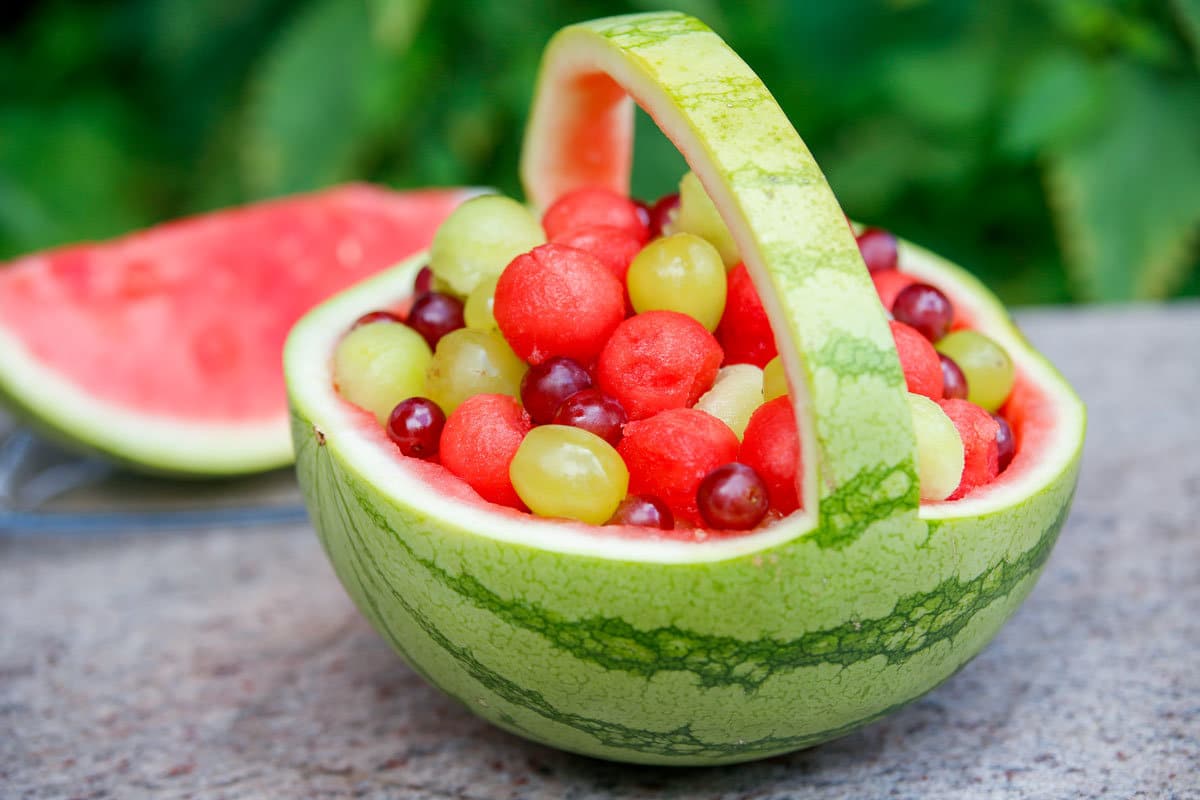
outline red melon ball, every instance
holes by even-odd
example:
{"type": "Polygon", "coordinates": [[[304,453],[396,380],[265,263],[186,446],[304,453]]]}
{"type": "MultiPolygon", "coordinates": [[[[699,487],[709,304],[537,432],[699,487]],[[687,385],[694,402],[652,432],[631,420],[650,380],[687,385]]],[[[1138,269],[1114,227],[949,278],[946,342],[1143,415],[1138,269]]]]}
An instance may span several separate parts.
{"type": "Polygon", "coordinates": [[[739,444],[736,435],[724,422],[705,412],[689,408],[677,408],[664,411],[647,419],[628,423],[617,449],[630,473],[629,494],[658,497],[666,503],[676,518],[703,525],[697,506],[697,490],[704,477],[715,468],[736,459],[739,444]]]}
{"type": "Polygon", "coordinates": [[[616,278],[624,284],[630,263],[642,248],[643,240],[627,229],[610,226],[590,226],[570,230],[553,238],[553,242],[578,249],[593,255],[605,265],[616,278]]]}
{"type": "Polygon", "coordinates": [[[485,499],[491,502],[523,510],[527,507],[517,495],[509,476],[509,466],[526,433],[531,429],[531,421],[514,397],[496,394],[479,394],[466,399],[447,419],[439,443],[442,465],[469,485],[485,499]]]}
{"type": "Polygon", "coordinates": [[[771,326],[761,300],[744,264],[739,264],[728,273],[726,306],[715,334],[725,353],[725,364],[747,363],[762,367],[778,354],[771,326]]]}
{"type": "Polygon", "coordinates": [[[625,229],[637,236],[642,243],[649,238],[648,226],[635,202],[622,194],[599,187],[587,187],[568,192],[557,199],[544,213],[542,223],[548,239],[552,240],[573,230],[595,226],[609,226],[625,229]]]}
{"type": "Polygon", "coordinates": [[[933,346],[925,337],[912,327],[896,321],[890,321],[889,323],[909,392],[924,395],[934,400],[940,400],[943,396],[943,376],[940,358],[933,346]]]}
{"type": "Polygon", "coordinates": [[[895,269],[887,269],[871,273],[871,277],[881,302],[885,309],[890,312],[899,293],[909,286],[921,281],[914,276],[895,269]]]}
{"type": "Polygon", "coordinates": [[[990,482],[999,474],[999,445],[998,441],[999,425],[992,415],[977,405],[962,399],[938,400],[940,406],[957,428],[964,446],[965,463],[961,482],[948,499],[953,500],[963,497],[974,489],[990,482]]]}
{"type": "Polygon", "coordinates": [[[762,405],[752,414],[744,433],[737,461],[753,468],[767,485],[771,507],[786,515],[798,509],[801,505],[798,493],[797,481],[802,472],[802,457],[795,413],[788,396],[781,396],[762,405]]]}
{"type": "Polygon", "coordinates": [[[515,258],[501,274],[494,295],[493,312],[500,331],[518,356],[535,366],[554,356],[564,356],[585,364],[594,360],[625,316],[624,286],[598,258],[580,250],[560,244],[545,244],[515,258]]]}
{"type": "Polygon", "coordinates": [[[668,409],[690,407],[712,386],[723,358],[722,349],[711,333],[692,317],[675,311],[657,310],[642,313],[625,320],[615,330],[600,354],[596,369],[597,382],[602,390],[620,401],[631,420],[645,419],[668,409]]]}

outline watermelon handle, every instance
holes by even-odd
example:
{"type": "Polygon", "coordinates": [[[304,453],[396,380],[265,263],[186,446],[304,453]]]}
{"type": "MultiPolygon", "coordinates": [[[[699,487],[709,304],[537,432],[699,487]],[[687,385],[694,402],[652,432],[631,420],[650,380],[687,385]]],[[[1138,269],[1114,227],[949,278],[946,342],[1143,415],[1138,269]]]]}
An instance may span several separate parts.
{"type": "Polygon", "coordinates": [[[886,319],[845,216],[815,160],[761,80],[716,34],[695,18],[676,12],[658,12],[605,19],[564,28],[547,45],[522,152],[521,175],[530,203],[542,209],[565,191],[592,184],[627,193],[632,164],[633,102],[643,107],[680,151],[722,214],[770,317],[794,399],[806,468],[801,490],[808,521],[828,541],[871,520],[916,513],[919,501],[914,438],[904,379],[886,319]]]}

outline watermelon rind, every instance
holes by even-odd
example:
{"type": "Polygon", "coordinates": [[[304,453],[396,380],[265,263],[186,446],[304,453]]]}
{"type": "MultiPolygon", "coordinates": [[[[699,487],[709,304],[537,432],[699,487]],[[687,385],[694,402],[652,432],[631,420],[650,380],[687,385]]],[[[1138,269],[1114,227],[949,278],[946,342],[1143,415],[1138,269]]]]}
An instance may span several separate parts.
{"type": "Polygon", "coordinates": [[[201,421],[156,415],[134,410],[98,398],[38,361],[19,338],[0,327],[0,402],[46,436],[69,446],[93,450],[138,471],[181,477],[216,477],[255,473],[287,466],[293,462],[293,451],[286,412],[275,417],[243,423],[201,421]]]}
{"type": "Polygon", "coordinates": [[[1076,482],[1084,427],[1084,408],[1063,378],[1020,336],[1000,304],[964,271],[910,244],[901,249],[904,268],[944,287],[981,330],[1008,349],[1021,376],[1042,393],[1055,421],[1015,462],[1008,478],[957,502],[919,506],[905,388],[884,315],[845,220],[820,171],[760,81],[709,29],[682,13],[656,13],[589,22],[560,31],[547,48],[526,144],[523,177],[531,204],[542,206],[572,185],[568,146],[578,115],[596,110],[580,92],[615,101],[596,119],[603,148],[582,158],[603,167],[574,178],[627,188],[630,109],[596,73],[610,74],[636,98],[677,145],[723,213],[771,316],[789,378],[805,449],[804,510],[753,534],[688,541],[631,536],[566,521],[540,519],[476,501],[457,480],[396,456],[384,437],[334,391],[329,359],[337,340],[361,313],[409,292],[420,257],[349,290],[311,312],[292,331],[285,354],[298,473],[315,527],[342,583],[368,620],[422,676],[482,716],[516,733],[556,747],[606,759],[655,764],[722,764],[765,757],[826,741],[879,718],[937,686],[979,652],[1029,593],[1064,523],[1076,482]]]}

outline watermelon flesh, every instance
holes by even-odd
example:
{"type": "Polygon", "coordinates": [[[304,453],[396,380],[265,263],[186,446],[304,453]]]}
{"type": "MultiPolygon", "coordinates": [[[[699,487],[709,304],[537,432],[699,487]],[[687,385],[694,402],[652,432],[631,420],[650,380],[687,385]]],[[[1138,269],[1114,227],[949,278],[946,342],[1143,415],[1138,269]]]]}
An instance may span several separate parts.
{"type": "Polygon", "coordinates": [[[0,392],[51,427],[131,462],[157,469],[184,472],[248,471],[287,464],[286,396],[279,362],[288,329],[306,310],[337,291],[428,246],[438,225],[469,193],[458,188],[395,192],[363,184],[351,184],[323,191],[180,220],[104,243],[73,245],[17,259],[0,272],[0,392]],[[212,434],[254,432],[256,447],[269,447],[272,453],[243,453],[246,470],[231,462],[206,466],[186,452],[164,458],[129,449],[122,441],[105,441],[102,428],[112,428],[114,415],[155,421],[165,437],[171,424],[196,431],[198,426],[217,426],[212,434]],[[51,408],[45,386],[66,386],[73,408],[51,408]],[[81,419],[76,430],[63,421],[81,419]]]}

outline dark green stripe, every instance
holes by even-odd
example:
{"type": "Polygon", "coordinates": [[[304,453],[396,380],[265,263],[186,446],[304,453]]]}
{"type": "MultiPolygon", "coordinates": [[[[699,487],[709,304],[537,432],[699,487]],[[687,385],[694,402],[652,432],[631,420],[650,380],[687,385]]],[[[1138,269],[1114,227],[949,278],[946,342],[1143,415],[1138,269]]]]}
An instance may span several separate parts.
{"type": "Polygon", "coordinates": [[[738,685],[750,693],[774,674],[824,664],[847,665],[882,656],[888,664],[897,665],[959,633],[978,612],[997,599],[1010,593],[1018,583],[1043,565],[1067,516],[1068,502],[1032,548],[1012,561],[1001,561],[971,580],[946,579],[932,590],[902,597],[886,617],[853,621],[788,640],[769,638],[747,641],[732,637],[704,634],[673,626],[642,630],[621,618],[595,616],[573,621],[531,602],[503,598],[468,574],[451,574],[432,561],[418,556],[367,495],[349,482],[344,484],[362,510],[380,530],[389,532],[397,545],[436,580],[473,604],[515,627],[534,632],[573,657],[612,670],[620,670],[647,677],[663,671],[694,672],[703,687],[738,685]]]}
{"type": "MultiPolygon", "coordinates": [[[[372,583],[376,590],[387,593],[434,643],[455,659],[459,666],[491,693],[516,706],[527,709],[552,722],[586,733],[605,746],[644,754],[689,759],[749,759],[787,752],[835,738],[888,714],[915,698],[838,727],[820,732],[796,736],[768,737],[743,742],[721,743],[706,741],[696,736],[687,724],[670,731],[651,731],[561,710],[548,701],[542,693],[519,684],[481,662],[468,647],[455,644],[431,621],[413,606],[379,569],[374,560],[364,556],[359,546],[352,546],[351,551],[358,564],[354,574],[373,573],[372,583]]],[[[505,725],[529,737],[560,746],[544,733],[539,734],[522,727],[511,715],[501,713],[505,725]]],[[[385,617],[379,614],[376,628],[399,652],[405,653],[404,644],[392,631],[385,617]]],[[[421,675],[430,683],[469,708],[472,707],[418,668],[421,675]]],[[[353,528],[347,528],[347,538],[357,539],[358,535],[353,528]]],[[[411,665],[418,664],[410,656],[405,655],[411,665]]]]}

